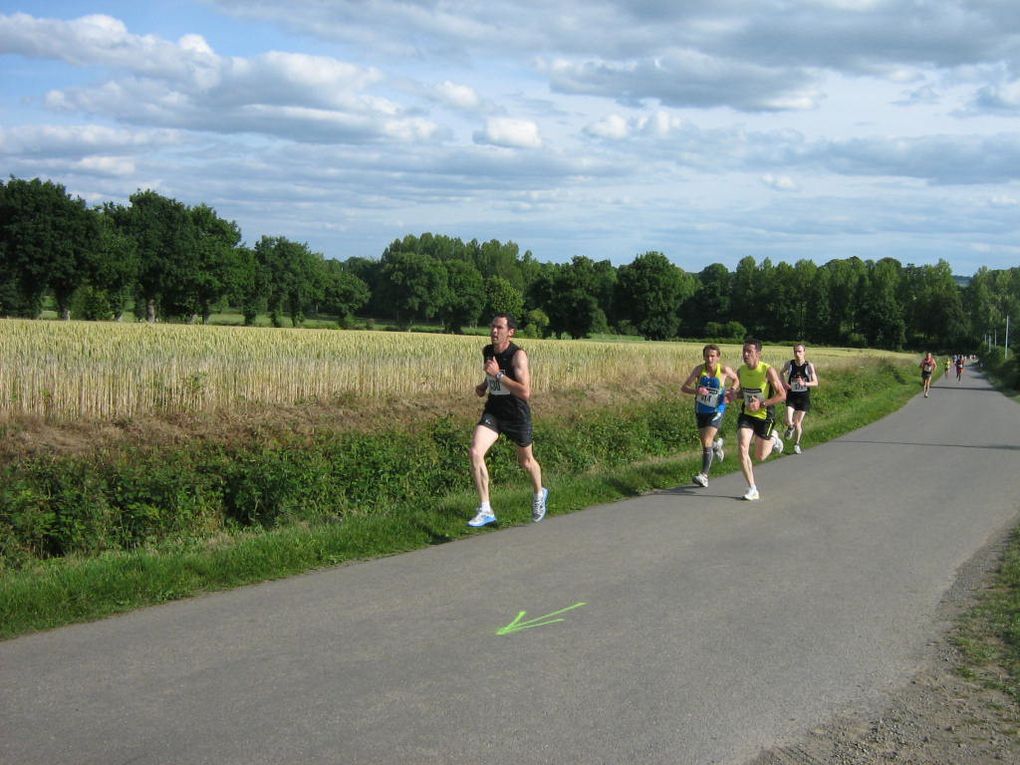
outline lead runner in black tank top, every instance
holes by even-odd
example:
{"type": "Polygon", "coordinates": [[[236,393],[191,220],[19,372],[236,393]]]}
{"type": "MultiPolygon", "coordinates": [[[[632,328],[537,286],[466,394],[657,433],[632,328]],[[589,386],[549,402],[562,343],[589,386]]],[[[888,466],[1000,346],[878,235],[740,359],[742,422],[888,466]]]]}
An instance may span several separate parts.
{"type": "Polygon", "coordinates": [[[486,454],[502,433],[515,442],[519,464],[531,479],[533,489],[532,520],[537,523],[545,517],[548,491],[542,484],[541,467],[533,455],[530,400],[531,388],[529,359],[525,351],[511,342],[517,327],[511,314],[497,314],[490,324],[490,344],[483,348],[483,370],[486,378],[474,388],[478,397],[489,394],[480,419],[474,430],[469,452],[473,477],[479,497],[479,506],[469,525],[473,527],[485,526],[497,522],[490,502],[489,475],[486,463],[486,454]]]}

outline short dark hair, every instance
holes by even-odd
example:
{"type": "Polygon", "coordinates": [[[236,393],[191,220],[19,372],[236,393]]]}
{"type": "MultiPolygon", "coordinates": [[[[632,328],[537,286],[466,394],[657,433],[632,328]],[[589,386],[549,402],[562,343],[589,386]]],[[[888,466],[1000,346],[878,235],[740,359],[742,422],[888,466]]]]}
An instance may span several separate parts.
{"type": "Polygon", "coordinates": [[[761,352],[762,348],[762,344],[760,340],[752,337],[746,337],[743,342],[743,346],[749,345],[754,346],[757,351],[761,352]]]}
{"type": "Polygon", "coordinates": [[[490,324],[499,318],[506,318],[508,329],[517,330],[517,325],[516,320],[512,313],[506,312],[502,312],[494,315],[491,319],[490,324]]]}
{"type": "Polygon", "coordinates": [[[703,357],[709,350],[713,350],[721,355],[721,350],[719,346],[715,344],[708,344],[703,347],[703,357]]]}

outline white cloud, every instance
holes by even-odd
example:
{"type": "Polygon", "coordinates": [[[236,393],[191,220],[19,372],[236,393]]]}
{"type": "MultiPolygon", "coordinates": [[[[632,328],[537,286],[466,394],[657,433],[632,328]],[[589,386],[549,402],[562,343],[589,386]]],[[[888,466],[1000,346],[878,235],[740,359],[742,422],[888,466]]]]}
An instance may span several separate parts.
{"type": "Polygon", "coordinates": [[[612,114],[607,116],[585,128],[585,132],[595,137],[613,140],[622,140],[628,137],[631,132],[631,126],[627,119],[620,115],[616,114],[612,114]]]}
{"type": "Polygon", "coordinates": [[[481,104],[481,99],[476,91],[469,86],[459,84],[446,80],[435,86],[435,93],[440,101],[452,107],[466,111],[477,110],[481,104]]]}
{"type": "Polygon", "coordinates": [[[799,190],[798,186],[794,180],[788,175],[775,175],[768,173],[761,177],[762,183],[769,188],[778,191],[786,192],[799,190]]]}
{"type": "Polygon", "coordinates": [[[177,145],[182,141],[179,132],[165,130],[149,131],[140,131],[93,125],[34,125],[0,128],[0,154],[13,155],[78,155],[95,152],[100,153],[150,151],[163,147],[177,145]]]}
{"type": "Polygon", "coordinates": [[[520,148],[531,149],[540,148],[542,143],[537,124],[529,120],[498,117],[487,119],[484,130],[475,133],[475,143],[484,143],[507,148],[520,148]]]}

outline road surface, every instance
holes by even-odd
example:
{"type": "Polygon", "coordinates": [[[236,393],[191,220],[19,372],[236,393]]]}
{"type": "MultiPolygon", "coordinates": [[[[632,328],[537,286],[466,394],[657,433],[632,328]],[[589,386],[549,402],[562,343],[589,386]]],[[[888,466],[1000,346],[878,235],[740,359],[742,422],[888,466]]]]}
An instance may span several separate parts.
{"type": "Polygon", "coordinates": [[[884,694],[909,681],[931,636],[943,627],[936,608],[962,565],[1018,521],[1020,502],[1020,408],[968,373],[961,383],[940,377],[928,400],[918,396],[892,416],[840,439],[756,467],[762,501],[744,503],[740,473],[713,479],[709,489],[679,488],[406,554],[166,605],[0,643],[0,761],[3,765],[342,763],[745,763],[764,749],[790,742],[838,712],[880,703],[884,694]],[[524,610],[520,623],[561,611],[527,629],[499,635],[524,610]]]}

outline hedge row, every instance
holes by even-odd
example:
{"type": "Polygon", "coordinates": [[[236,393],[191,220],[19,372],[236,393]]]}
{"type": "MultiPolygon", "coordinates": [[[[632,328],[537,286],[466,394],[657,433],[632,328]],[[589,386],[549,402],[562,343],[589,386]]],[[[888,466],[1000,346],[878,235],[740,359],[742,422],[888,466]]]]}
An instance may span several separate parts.
{"type": "MultiPolygon", "coordinates": [[[[9,465],[0,473],[0,570],[17,569],[34,560],[71,555],[84,556],[174,542],[201,540],[241,528],[274,528],[297,523],[336,523],[353,514],[373,514],[413,502],[436,502],[439,497],[472,490],[467,448],[473,423],[442,417],[417,430],[401,429],[369,434],[329,433],[266,445],[254,444],[232,448],[206,445],[138,453],[29,459],[9,465]]],[[[535,422],[536,454],[550,479],[696,449],[697,443],[690,398],[677,395],[656,401],[566,415],[539,415],[535,422]]],[[[813,397],[814,411],[824,414],[902,377],[902,369],[878,361],[827,382],[813,397]]],[[[502,438],[489,455],[490,476],[496,486],[523,481],[512,446],[502,438]]]]}

